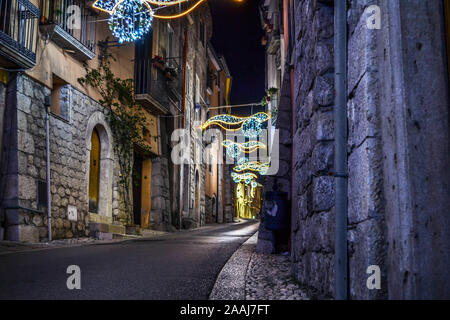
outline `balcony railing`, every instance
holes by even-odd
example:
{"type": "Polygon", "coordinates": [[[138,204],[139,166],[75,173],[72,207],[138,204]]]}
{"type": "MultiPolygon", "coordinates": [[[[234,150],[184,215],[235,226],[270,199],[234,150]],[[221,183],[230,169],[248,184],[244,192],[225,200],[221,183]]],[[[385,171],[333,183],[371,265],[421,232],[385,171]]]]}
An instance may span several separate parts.
{"type": "Polygon", "coordinates": [[[95,57],[96,38],[96,14],[84,0],[41,0],[41,14],[40,18],[41,30],[48,32],[51,36],[53,41],[62,48],[71,51],[76,58],[83,60],[91,59],[95,57]]]}
{"type": "Polygon", "coordinates": [[[0,0],[0,43],[1,65],[8,67],[13,67],[30,68],[35,65],[36,61],[37,39],[37,25],[39,13],[39,9],[27,0],[0,0]]]}
{"type": "Polygon", "coordinates": [[[166,59],[165,67],[168,67],[176,72],[175,76],[170,77],[164,69],[157,68],[153,65],[152,60],[149,56],[144,56],[140,58],[135,59],[135,88],[136,100],[158,113],[168,113],[170,109],[169,105],[172,105],[179,109],[179,102],[181,101],[182,85],[182,69],[176,58],[170,58],[166,59]]]}

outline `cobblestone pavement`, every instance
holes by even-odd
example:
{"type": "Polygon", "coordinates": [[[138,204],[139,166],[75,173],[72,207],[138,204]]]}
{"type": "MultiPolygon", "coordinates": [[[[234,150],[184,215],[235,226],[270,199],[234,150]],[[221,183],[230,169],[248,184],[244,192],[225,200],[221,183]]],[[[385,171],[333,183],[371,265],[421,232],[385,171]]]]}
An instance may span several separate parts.
{"type": "Polygon", "coordinates": [[[253,252],[247,271],[245,290],[245,300],[309,300],[305,292],[301,287],[294,279],[291,274],[291,264],[289,256],[260,254],[253,252]]]}

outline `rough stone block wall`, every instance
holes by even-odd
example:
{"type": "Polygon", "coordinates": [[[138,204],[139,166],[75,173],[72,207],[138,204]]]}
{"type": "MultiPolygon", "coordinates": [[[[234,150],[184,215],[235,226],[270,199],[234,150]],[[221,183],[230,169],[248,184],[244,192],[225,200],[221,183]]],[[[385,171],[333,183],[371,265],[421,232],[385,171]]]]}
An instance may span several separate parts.
{"type": "Polygon", "coordinates": [[[297,280],[311,289],[318,297],[331,297],[334,291],[334,179],[327,174],[333,170],[334,153],[333,148],[334,130],[333,121],[334,85],[333,61],[334,9],[328,1],[307,1],[295,1],[295,50],[294,63],[295,67],[294,86],[295,120],[292,153],[293,151],[293,171],[292,220],[291,224],[292,234],[292,250],[293,272],[297,280]]]}
{"type": "Polygon", "coordinates": [[[348,103],[347,108],[349,128],[348,145],[348,165],[349,169],[348,192],[348,239],[349,261],[349,278],[350,298],[359,299],[374,299],[386,297],[387,288],[385,263],[386,253],[384,205],[383,186],[383,165],[382,161],[379,108],[379,77],[376,46],[377,30],[367,28],[367,20],[369,16],[364,11],[368,1],[350,1],[349,11],[348,66],[348,103]],[[366,285],[367,275],[366,270],[371,265],[376,265],[380,267],[382,272],[382,279],[381,290],[368,290],[366,285]]]}
{"type": "Polygon", "coordinates": [[[150,216],[150,228],[158,230],[166,230],[166,227],[172,223],[171,218],[170,206],[169,185],[168,160],[163,157],[157,157],[152,160],[152,167],[151,188],[152,206],[150,216]]]}
{"type": "MultiPolygon", "coordinates": [[[[19,75],[11,86],[14,95],[8,96],[7,107],[8,116],[12,124],[10,131],[5,131],[13,137],[8,141],[9,153],[2,177],[3,186],[10,193],[2,196],[4,208],[17,206],[18,210],[7,210],[9,228],[13,234],[7,235],[10,239],[26,241],[36,241],[48,239],[46,206],[38,204],[38,181],[46,182],[46,142],[44,97],[50,94],[50,90],[25,75],[19,75]],[[16,178],[7,179],[8,175],[16,178]]],[[[89,161],[87,145],[90,145],[90,139],[87,135],[88,120],[95,113],[103,113],[103,107],[82,93],[67,85],[61,89],[61,105],[63,112],[60,116],[50,115],[50,158],[52,221],[52,237],[56,239],[89,236],[88,195],[88,177],[89,161]],[[77,221],[68,221],[67,205],[75,206],[77,210],[77,221]]],[[[117,204],[115,214],[119,216],[118,204],[122,195],[117,191],[113,194],[112,202],[117,204]]],[[[117,184],[115,180],[111,180],[113,184],[117,184]]]]}

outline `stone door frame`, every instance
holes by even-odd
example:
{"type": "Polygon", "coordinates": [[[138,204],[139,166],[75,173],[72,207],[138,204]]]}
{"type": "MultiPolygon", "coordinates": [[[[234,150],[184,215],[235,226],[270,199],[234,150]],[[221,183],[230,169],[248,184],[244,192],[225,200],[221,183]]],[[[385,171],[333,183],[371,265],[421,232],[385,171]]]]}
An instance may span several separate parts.
{"type": "MultiPolygon", "coordinates": [[[[94,127],[97,131],[100,139],[100,161],[99,194],[97,214],[106,220],[105,222],[112,222],[112,196],[113,174],[114,161],[113,157],[112,138],[112,133],[110,128],[103,113],[98,111],[91,115],[88,121],[85,140],[86,146],[86,194],[89,192],[89,168],[91,149],[91,138],[94,127]]],[[[88,204],[89,200],[87,196],[87,208],[89,208],[88,204]]]]}

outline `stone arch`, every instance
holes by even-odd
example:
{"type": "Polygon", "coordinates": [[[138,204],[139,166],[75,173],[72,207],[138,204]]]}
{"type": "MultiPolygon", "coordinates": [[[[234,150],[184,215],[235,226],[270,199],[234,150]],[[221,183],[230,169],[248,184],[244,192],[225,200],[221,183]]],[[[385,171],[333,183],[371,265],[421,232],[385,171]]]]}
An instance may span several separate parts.
{"type": "MultiPolygon", "coordinates": [[[[97,111],[90,116],[87,126],[85,139],[87,152],[86,153],[86,194],[89,194],[89,167],[91,151],[91,139],[94,128],[97,132],[100,140],[100,175],[98,205],[98,209],[97,214],[107,217],[108,222],[112,222],[112,196],[113,174],[114,161],[113,156],[113,148],[112,133],[103,113],[97,111]]],[[[87,206],[89,209],[89,197],[86,197],[87,206]]]]}

